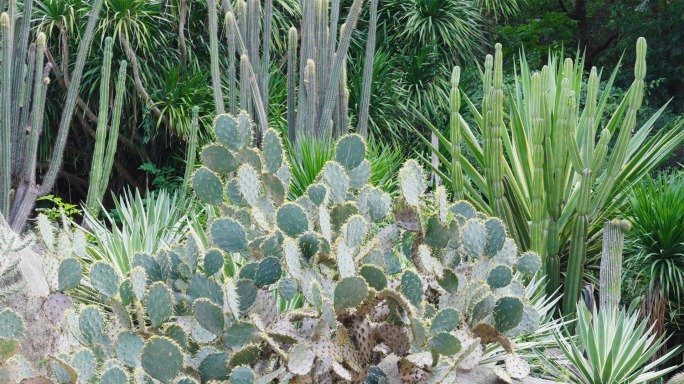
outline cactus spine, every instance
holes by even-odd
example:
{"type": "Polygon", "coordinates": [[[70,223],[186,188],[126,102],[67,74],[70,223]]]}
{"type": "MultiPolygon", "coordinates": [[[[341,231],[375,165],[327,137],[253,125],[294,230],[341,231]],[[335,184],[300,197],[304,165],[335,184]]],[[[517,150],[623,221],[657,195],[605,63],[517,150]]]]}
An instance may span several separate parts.
{"type": "Polygon", "coordinates": [[[119,71],[113,112],[109,136],[107,132],[107,127],[109,107],[109,87],[111,72],[112,48],[113,43],[111,37],[106,37],[100,89],[100,104],[95,149],[93,156],[89,189],[86,202],[86,206],[95,218],[99,212],[100,204],[107,187],[117,147],[119,126],[125,86],[126,62],[122,61],[119,71]]]}
{"type": "Polygon", "coordinates": [[[622,255],[624,244],[624,233],[630,229],[631,225],[630,221],[616,219],[604,222],[603,239],[603,244],[600,268],[600,291],[599,300],[600,308],[612,307],[613,308],[617,307],[620,302],[621,296],[622,268],[622,255]]]}

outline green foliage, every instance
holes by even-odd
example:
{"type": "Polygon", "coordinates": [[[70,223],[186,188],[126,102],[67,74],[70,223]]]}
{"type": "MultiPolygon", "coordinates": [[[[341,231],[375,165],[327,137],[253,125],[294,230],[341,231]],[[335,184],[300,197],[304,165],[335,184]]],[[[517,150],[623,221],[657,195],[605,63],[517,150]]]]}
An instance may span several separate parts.
{"type": "Polygon", "coordinates": [[[568,372],[574,381],[585,384],[596,384],[609,382],[619,382],[640,383],[657,379],[676,369],[676,365],[658,370],[664,363],[682,350],[681,346],[672,349],[665,354],[651,361],[650,360],[666,341],[663,336],[657,338],[651,335],[647,324],[648,320],[639,321],[640,316],[638,312],[631,313],[625,309],[618,309],[611,307],[603,308],[599,311],[590,312],[580,302],[578,318],[578,338],[562,341],[557,336],[557,342],[570,362],[579,368],[568,372]]]}
{"type": "Polygon", "coordinates": [[[684,293],[681,281],[684,277],[684,264],[681,259],[684,254],[684,230],[680,224],[684,209],[684,178],[675,174],[671,175],[660,174],[654,178],[650,178],[636,185],[629,195],[629,202],[624,212],[625,216],[632,224],[627,243],[627,254],[625,258],[625,266],[634,279],[648,284],[648,289],[652,290],[659,286],[663,296],[669,298],[674,312],[684,293]]]}

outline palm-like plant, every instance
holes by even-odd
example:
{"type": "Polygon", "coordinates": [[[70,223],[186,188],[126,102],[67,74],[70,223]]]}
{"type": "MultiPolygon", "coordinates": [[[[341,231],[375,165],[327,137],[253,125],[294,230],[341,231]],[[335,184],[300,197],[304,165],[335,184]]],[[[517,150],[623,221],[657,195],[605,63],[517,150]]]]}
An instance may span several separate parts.
{"type": "Polygon", "coordinates": [[[80,19],[83,15],[85,8],[82,0],[35,0],[32,16],[38,31],[43,31],[49,39],[52,29],[56,28],[61,30],[62,28],[70,34],[76,31],[80,19]]]}
{"type": "Polygon", "coordinates": [[[420,47],[434,43],[449,50],[456,50],[462,55],[471,53],[479,49],[479,44],[483,42],[480,13],[476,3],[468,0],[412,0],[403,2],[405,13],[403,20],[405,27],[403,34],[407,38],[417,41],[420,47]]]}
{"type": "Polygon", "coordinates": [[[629,271],[635,275],[635,281],[648,281],[647,291],[642,306],[644,313],[649,313],[649,323],[654,326],[653,332],[659,336],[665,332],[666,312],[671,314],[670,321],[680,314],[680,305],[684,293],[684,228],[681,224],[684,213],[684,177],[674,175],[667,176],[661,175],[638,184],[631,192],[625,215],[632,223],[632,228],[628,235],[628,254],[625,261],[629,271]]]}
{"type": "Polygon", "coordinates": [[[145,54],[154,46],[165,45],[162,39],[164,34],[159,34],[157,30],[159,23],[167,22],[162,11],[162,3],[155,0],[107,0],[105,3],[106,14],[102,17],[99,28],[107,35],[112,36],[113,39],[124,38],[130,43],[133,48],[141,48],[145,54]]]}
{"type": "Polygon", "coordinates": [[[574,382],[585,384],[636,384],[655,380],[678,368],[673,366],[659,370],[655,368],[662,364],[682,350],[681,345],[654,361],[648,362],[666,342],[663,336],[650,335],[647,320],[639,322],[640,313],[609,307],[603,308],[597,313],[595,309],[592,314],[581,302],[578,306],[578,338],[565,338],[556,334],[556,341],[570,362],[574,365],[569,372],[574,382]]]}

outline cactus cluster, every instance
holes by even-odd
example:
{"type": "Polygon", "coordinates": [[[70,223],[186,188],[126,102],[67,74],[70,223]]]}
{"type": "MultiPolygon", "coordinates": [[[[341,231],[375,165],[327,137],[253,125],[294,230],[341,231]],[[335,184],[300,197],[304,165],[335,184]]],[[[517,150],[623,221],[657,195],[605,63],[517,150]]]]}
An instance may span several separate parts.
{"type": "Polygon", "coordinates": [[[346,135],[338,140],[334,160],[327,163],[305,195],[294,201],[286,201],[290,172],[279,134],[270,128],[263,137],[263,151],[251,147],[253,124],[248,113],[218,115],[214,125],[216,141],[201,150],[203,165],[193,176],[193,188],[200,199],[219,208],[220,216],[210,218],[207,224],[209,247],[204,250],[191,232],[185,243],[152,254],[135,253],[129,271],[123,276],[112,265],[99,260],[83,268],[71,255],[83,253],[82,231],[62,231],[55,240],[54,230],[44,216],[38,217],[38,230],[48,250],[45,269],[49,272],[53,311],[78,348],[73,352],[52,357],[56,379],[62,383],[98,381],[109,383],[206,383],[214,381],[249,383],[291,382],[296,383],[381,382],[389,376],[387,361],[396,361],[395,369],[405,383],[421,383],[431,377],[441,383],[451,383],[456,369],[473,369],[483,358],[483,344],[498,343],[508,352],[505,368],[496,370],[503,379],[526,377],[531,367],[515,353],[511,337],[536,330],[540,316],[530,304],[518,276],[533,276],[542,264],[536,253],[520,253],[499,219],[486,217],[466,201],[448,202],[444,186],[425,196],[425,174],[417,162],[408,160],[399,173],[400,197],[392,201],[389,195],[370,185],[366,143],[360,135],[346,135]],[[100,306],[86,305],[74,309],[67,294],[80,284],[99,295],[100,306]],[[301,308],[282,310],[281,302],[302,301],[301,308]],[[411,258],[414,268],[402,269],[402,257],[411,258]],[[238,253],[244,261],[238,269],[233,261],[238,253]]]}

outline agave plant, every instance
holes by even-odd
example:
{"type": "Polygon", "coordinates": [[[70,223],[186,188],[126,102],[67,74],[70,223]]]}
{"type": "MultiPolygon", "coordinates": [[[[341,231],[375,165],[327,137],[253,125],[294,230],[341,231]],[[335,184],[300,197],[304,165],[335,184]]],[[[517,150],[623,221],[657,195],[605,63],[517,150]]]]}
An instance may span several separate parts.
{"type": "Polygon", "coordinates": [[[585,384],[615,384],[619,383],[634,384],[652,382],[676,369],[675,365],[659,370],[655,369],[683,350],[680,345],[654,361],[648,362],[666,342],[663,336],[659,337],[650,334],[646,320],[639,322],[640,313],[612,307],[603,308],[598,312],[594,309],[592,314],[581,302],[578,306],[578,338],[563,339],[557,335],[556,341],[574,367],[569,373],[574,382],[585,384]]]}

